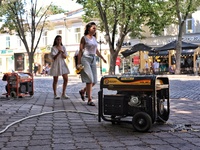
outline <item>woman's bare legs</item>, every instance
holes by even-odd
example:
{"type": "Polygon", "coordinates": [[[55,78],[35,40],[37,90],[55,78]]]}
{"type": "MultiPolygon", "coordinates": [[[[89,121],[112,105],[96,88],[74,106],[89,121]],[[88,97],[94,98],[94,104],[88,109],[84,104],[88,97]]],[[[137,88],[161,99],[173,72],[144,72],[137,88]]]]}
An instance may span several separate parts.
{"type": "MultiPolygon", "coordinates": [[[[85,91],[87,93],[88,101],[88,102],[92,102],[92,87],[96,84],[92,83],[86,83],[86,87],[85,87],[79,91],[79,93],[81,97],[82,100],[85,101],[85,96],[84,98],[85,91]]],[[[91,104],[87,103],[90,105],[94,106],[94,103],[89,103],[91,104]]]]}
{"type": "Polygon", "coordinates": [[[88,102],[92,100],[92,89],[93,83],[86,83],[86,91],[88,95],[88,102]]]}
{"type": "MultiPolygon", "coordinates": [[[[82,89],[81,90],[83,93],[84,95],[86,91],[86,87],[85,87],[82,89]]],[[[92,87],[95,85],[93,82],[92,87]]],[[[86,85],[87,85],[87,84],[86,83],[86,85]]],[[[87,93],[86,92],[86,94],[87,94],[87,93]]]]}
{"type": "Polygon", "coordinates": [[[80,90],[84,93],[86,92],[86,87],[85,86],[84,88],[80,90]]]}
{"type": "Polygon", "coordinates": [[[91,106],[95,106],[95,105],[92,101],[92,87],[95,85],[92,83],[86,83],[86,91],[88,95],[88,100],[87,104],[91,106]]]}
{"type": "Polygon", "coordinates": [[[54,95],[57,95],[57,88],[58,76],[53,76],[53,89],[54,95]]]}
{"type": "Polygon", "coordinates": [[[68,74],[64,74],[62,75],[63,77],[63,87],[62,96],[64,96],[66,91],[66,89],[68,82],[68,74]]]}

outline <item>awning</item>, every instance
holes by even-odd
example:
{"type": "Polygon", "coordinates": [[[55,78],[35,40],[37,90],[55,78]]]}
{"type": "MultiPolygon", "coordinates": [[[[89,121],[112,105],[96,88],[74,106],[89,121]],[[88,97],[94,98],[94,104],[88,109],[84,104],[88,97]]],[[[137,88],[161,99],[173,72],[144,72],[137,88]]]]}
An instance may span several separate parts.
{"type": "Polygon", "coordinates": [[[125,57],[132,55],[132,54],[137,52],[140,51],[149,51],[153,48],[149,46],[142,43],[138,43],[138,44],[132,46],[131,49],[128,49],[120,53],[125,57]]]}
{"type": "MultiPolygon", "coordinates": [[[[151,56],[167,56],[168,55],[168,51],[162,51],[156,52],[150,51],[148,55],[151,56]]],[[[181,56],[182,55],[190,55],[194,54],[195,50],[193,49],[189,49],[191,50],[182,50],[181,56]]]]}
{"type": "Polygon", "coordinates": [[[194,54],[195,50],[193,49],[189,50],[182,50],[182,53],[180,54],[185,55],[190,55],[194,54]]]}
{"type": "Polygon", "coordinates": [[[167,56],[168,55],[168,51],[162,51],[156,52],[150,51],[148,55],[151,56],[167,56]]]}
{"type": "MultiPolygon", "coordinates": [[[[174,41],[173,41],[161,47],[156,48],[155,50],[158,51],[175,50],[176,48],[177,40],[176,40],[174,41]]],[[[182,41],[181,40],[182,44],[182,49],[188,49],[186,50],[194,49],[198,48],[198,45],[190,43],[189,43],[182,41]]]]}

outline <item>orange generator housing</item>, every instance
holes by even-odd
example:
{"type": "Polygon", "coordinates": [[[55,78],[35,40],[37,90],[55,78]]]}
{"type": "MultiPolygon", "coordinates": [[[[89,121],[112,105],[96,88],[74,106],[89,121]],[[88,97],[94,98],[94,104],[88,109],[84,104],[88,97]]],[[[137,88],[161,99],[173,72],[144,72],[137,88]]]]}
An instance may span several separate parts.
{"type": "Polygon", "coordinates": [[[2,79],[3,81],[7,81],[7,85],[5,87],[7,93],[2,94],[7,96],[5,97],[9,97],[8,96],[15,98],[18,97],[31,96],[34,94],[33,79],[33,75],[30,73],[20,72],[14,73],[5,73],[2,79]]]}

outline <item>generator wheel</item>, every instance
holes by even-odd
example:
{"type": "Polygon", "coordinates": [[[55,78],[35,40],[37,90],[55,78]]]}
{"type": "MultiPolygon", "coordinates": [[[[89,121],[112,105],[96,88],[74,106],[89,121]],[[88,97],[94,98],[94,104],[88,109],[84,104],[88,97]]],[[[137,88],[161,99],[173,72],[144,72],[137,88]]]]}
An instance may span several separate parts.
{"type": "Polygon", "coordinates": [[[137,131],[144,132],[148,131],[151,127],[152,125],[152,120],[150,116],[151,115],[146,114],[148,113],[143,112],[139,112],[137,113],[133,116],[132,123],[133,126],[137,131]]]}
{"type": "Polygon", "coordinates": [[[10,93],[10,97],[14,98],[18,97],[17,96],[15,91],[11,91],[10,93]]]}
{"type": "Polygon", "coordinates": [[[35,94],[33,92],[29,92],[30,97],[31,96],[35,94]]]}

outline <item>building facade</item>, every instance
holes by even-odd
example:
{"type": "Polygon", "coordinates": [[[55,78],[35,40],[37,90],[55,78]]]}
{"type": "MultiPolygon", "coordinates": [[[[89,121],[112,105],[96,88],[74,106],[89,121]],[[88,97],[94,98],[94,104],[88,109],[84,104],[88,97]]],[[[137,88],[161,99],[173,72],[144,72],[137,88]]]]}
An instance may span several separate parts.
{"type": "MultiPolygon", "coordinates": [[[[50,16],[47,20],[48,24],[44,30],[34,57],[34,63],[38,63],[40,65],[39,69],[39,73],[43,72],[41,67],[47,64],[51,65],[51,60],[49,59],[49,55],[54,39],[56,35],[61,35],[63,44],[66,48],[68,53],[68,57],[66,61],[70,70],[70,74],[75,75],[75,68],[74,55],[79,49],[80,40],[84,33],[86,23],[83,23],[82,18],[83,13],[84,15],[83,9],[79,9],[74,11],[66,13],[54,15],[50,16]]],[[[28,63],[28,56],[26,51],[22,42],[16,34],[11,35],[5,33],[0,35],[0,40],[2,43],[0,46],[0,72],[2,73],[14,71],[28,71],[29,64],[28,63]],[[18,62],[23,65],[19,70],[18,62]]],[[[99,48],[104,56],[108,58],[107,54],[107,50],[104,50],[108,47],[103,40],[101,33],[97,33],[98,36],[97,39],[101,43],[99,48]]],[[[27,32],[27,38],[28,44],[30,47],[30,40],[31,35],[27,32]]],[[[108,65],[101,63],[103,69],[108,71],[108,65]]],[[[101,60],[97,59],[97,67],[100,68],[100,61],[101,60]]],[[[39,31],[36,35],[37,36],[39,35],[39,31]]],[[[98,70],[99,74],[100,72],[99,68],[98,70]]]]}
{"type": "MultiPolygon", "coordinates": [[[[42,66],[46,64],[51,64],[51,61],[48,56],[50,52],[53,41],[56,35],[61,35],[63,44],[66,48],[69,56],[66,60],[70,70],[70,74],[75,75],[75,66],[74,57],[75,53],[79,50],[79,46],[80,40],[84,33],[86,23],[82,22],[83,8],[63,14],[59,14],[50,16],[47,20],[48,21],[48,25],[44,30],[40,41],[34,57],[34,61],[41,65],[39,72],[43,71],[42,70],[42,66]]],[[[27,72],[28,68],[28,56],[26,51],[22,42],[16,34],[11,35],[9,34],[0,34],[0,39],[1,43],[0,48],[0,72],[3,73],[13,71],[11,70],[18,71],[17,62],[23,63],[22,70],[27,72]]],[[[162,36],[157,37],[149,33],[146,27],[144,35],[146,38],[141,40],[139,39],[131,39],[127,36],[125,39],[124,43],[127,43],[122,47],[122,51],[130,48],[134,45],[138,43],[143,43],[148,45],[152,47],[160,47],[176,39],[178,31],[178,27],[172,24],[169,28],[165,29],[162,36]]],[[[134,54],[128,58],[122,58],[119,52],[119,57],[121,57],[121,62],[119,68],[120,73],[124,73],[127,71],[137,71],[142,72],[145,68],[145,62],[148,61],[150,67],[152,60],[152,56],[145,52],[139,52],[134,54]]],[[[192,14],[186,21],[184,30],[183,41],[195,44],[200,45],[200,18],[198,17],[200,14],[200,9],[192,14]]],[[[109,67],[109,63],[110,57],[108,44],[106,44],[103,33],[97,32],[97,40],[99,43],[98,49],[107,61],[107,64],[105,64],[98,59],[97,63],[98,73],[104,73],[108,72],[109,67]]],[[[191,66],[193,71],[196,71],[199,66],[198,61],[200,64],[200,54],[200,50],[196,49],[194,52],[183,55],[182,61],[185,63],[187,59],[191,61],[191,57],[193,65],[191,66]]],[[[171,51],[166,55],[157,56],[157,60],[165,60],[170,65],[174,65],[173,58],[175,51],[171,51]]],[[[27,33],[27,41],[30,41],[30,34],[27,33]]]]}
{"type": "MultiPolygon", "coordinates": [[[[155,36],[150,33],[148,29],[144,27],[145,32],[144,35],[146,38],[141,40],[137,39],[129,39],[124,43],[130,42],[132,46],[126,47],[129,48],[138,43],[143,43],[150,46],[154,48],[163,46],[164,45],[175,40],[177,40],[178,30],[178,26],[176,25],[172,25],[165,29],[162,36],[155,36]]],[[[197,11],[190,15],[189,16],[186,21],[183,32],[183,37],[182,41],[190,43],[199,45],[200,47],[200,18],[198,17],[200,14],[200,7],[197,11]]],[[[199,56],[200,52],[200,48],[198,48],[194,50],[184,50],[183,48],[183,52],[181,58],[181,66],[182,72],[180,73],[199,73],[200,68],[200,58],[199,56]]],[[[136,65],[138,69],[137,71],[142,73],[145,69],[145,62],[148,61],[148,65],[150,66],[153,61],[153,56],[149,56],[148,52],[144,52],[142,51],[134,54],[124,61],[128,61],[128,65],[132,64],[131,68],[134,68],[136,65]],[[134,57],[140,60],[138,64],[134,64],[134,57]]],[[[174,57],[176,52],[175,50],[171,50],[166,53],[161,53],[154,57],[162,64],[165,63],[168,65],[168,69],[171,65],[174,69],[175,67],[175,57],[174,57]]]]}

